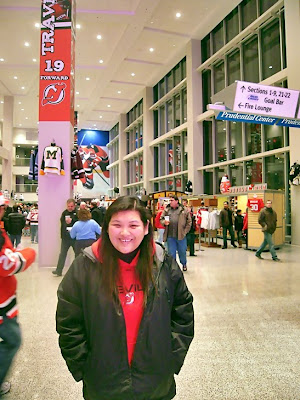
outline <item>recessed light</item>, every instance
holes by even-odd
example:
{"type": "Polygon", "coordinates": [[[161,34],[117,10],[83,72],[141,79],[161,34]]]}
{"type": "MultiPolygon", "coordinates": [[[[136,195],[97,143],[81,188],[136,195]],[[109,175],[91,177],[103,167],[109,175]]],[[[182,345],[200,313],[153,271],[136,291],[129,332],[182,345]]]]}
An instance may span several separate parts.
{"type": "Polygon", "coordinates": [[[81,105],[77,105],[78,109],[80,106],[81,105]]]}
{"type": "Polygon", "coordinates": [[[112,105],[108,104],[107,107],[110,108],[111,106],[112,105]]]}
{"type": "Polygon", "coordinates": [[[23,90],[26,88],[24,86],[20,88],[23,90]]]}
{"type": "Polygon", "coordinates": [[[77,90],[76,95],[79,95],[79,92],[77,90]]]}
{"type": "Polygon", "coordinates": [[[91,79],[88,77],[86,77],[86,80],[89,81],[91,79]]]}
{"type": "Polygon", "coordinates": [[[99,61],[100,65],[101,64],[104,62],[101,58],[99,61]]]}
{"type": "Polygon", "coordinates": [[[98,117],[101,119],[104,117],[102,115],[98,117]]]}
{"type": "Polygon", "coordinates": [[[19,124],[19,126],[22,126],[22,124],[19,124]]]}
{"type": "Polygon", "coordinates": [[[24,111],[24,108],[22,108],[21,111],[24,111]]]}
{"type": "Polygon", "coordinates": [[[131,76],[135,76],[135,73],[131,73],[131,76]]]}
{"type": "Polygon", "coordinates": [[[118,94],[121,94],[121,91],[117,91],[118,94]]]}
{"type": "Polygon", "coordinates": [[[95,127],[96,127],[96,124],[92,125],[95,127]]]}
{"type": "Polygon", "coordinates": [[[97,39],[100,40],[102,39],[102,37],[99,33],[99,35],[97,35],[97,39]]]}
{"type": "Polygon", "coordinates": [[[26,120],[28,120],[28,117],[25,117],[26,120]]]}
{"type": "Polygon", "coordinates": [[[183,15],[179,12],[176,13],[176,18],[179,18],[183,15]]]}
{"type": "Polygon", "coordinates": [[[14,76],[15,81],[17,79],[19,78],[16,76],[14,76]]]}
{"type": "Polygon", "coordinates": [[[4,58],[0,58],[0,62],[4,62],[4,58]]]}
{"type": "Polygon", "coordinates": [[[19,105],[23,103],[19,102],[18,102],[19,105]]]}
{"type": "Polygon", "coordinates": [[[37,28],[40,28],[40,23],[35,23],[35,25],[33,25],[37,28]]]}
{"type": "Polygon", "coordinates": [[[80,24],[76,24],[76,28],[79,29],[81,28],[81,25],[80,24]]]}
{"type": "Polygon", "coordinates": [[[149,22],[152,24],[155,22],[153,21],[149,22]]]}
{"type": "Polygon", "coordinates": [[[152,48],[149,48],[150,53],[151,52],[154,52],[154,48],[150,47],[152,48]]]}
{"type": "Polygon", "coordinates": [[[173,47],[176,47],[175,43],[174,45],[173,43],[173,47]]]}
{"type": "Polygon", "coordinates": [[[4,104],[4,101],[1,101],[1,104],[4,104]]]}
{"type": "Polygon", "coordinates": [[[29,47],[30,46],[29,42],[26,42],[24,43],[25,47],[29,47]]]}
{"type": "Polygon", "coordinates": [[[33,62],[37,62],[37,59],[35,58],[32,59],[33,62]]]}

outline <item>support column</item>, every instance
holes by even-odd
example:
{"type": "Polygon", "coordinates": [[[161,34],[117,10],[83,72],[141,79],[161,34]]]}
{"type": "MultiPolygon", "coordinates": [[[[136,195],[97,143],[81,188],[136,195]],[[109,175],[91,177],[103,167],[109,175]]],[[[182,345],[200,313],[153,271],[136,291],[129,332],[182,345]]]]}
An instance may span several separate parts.
{"type": "Polygon", "coordinates": [[[4,96],[3,115],[3,126],[2,145],[4,149],[8,150],[7,158],[2,158],[2,190],[8,190],[10,194],[13,187],[12,162],[13,151],[12,153],[13,139],[13,116],[14,98],[11,96],[4,96]]]}
{"type": "Polygon", "coordinates": [[[119,185],[120,195],[126,195],[126,190],[122,187],[128,182],[126,181],[127,173],[126,162],[122,160],[126,155],[126,150],[127,146],[126,141],[126,132],[124,132],[127,126],[127,115],[125,114],[120,114],[119,127],[119,185]]]}
{"type": "MultiPolygon", "coordinates": [[[[285,17],[286,39],[287,66],[288,68],[288,88],[293,89],[300,90],[299,70],[300,60],[299,48],[300,26],[300,2],[293,0],[285,0],[285,17]]],[[[300,197],[300,187],[291,185],[291,210],[292,232],[292,244],[300,245],[300,215],[299,211],[300,197]]],[[[290,160],[291,166],[295,161],[299,160],[300,136],[300,128],[289,128],[290,144],[290,160]]]]}
{"type": "Polygon", "coordinates": [[[44,0],[42,3],[41,26],[40,75],[39,116],[39,166],[44,155],[44,161],[59,165],[59,153],[53,145],[48,151],[44,152],[45,147],[51,146],[53,142],[62,149],[64,162],[64,174],[49,173],[45,175],[39,175],[39,191],[38,195],[39,203],[39,267],[56,267],[60,246],[60,217],[62,212],[66,207],[66,200],[72,196],[71,184],[70,155],[74,140],[74,59],[75,37],[74,25],[75,5],[75,0],[71,0],[64,10],[65,16],[62,21],[55,10],[53,1],[44,0]]]}
{"type": "Polygon", "coordinates": [[[151,191],[152,193],[150,179],[154,177],[154,159],[153,148],[150,148],[149,144],[153,138],[153,111],[149,110],[153,103],[153,89],[150,87],[146,87],[144,91],[143,98],[143,145],[144,149],[143,154],[143,173],[144,187],[148,195],[151,191]]]}
{"type": "Polygon", "coordinates": [[[187,74],[187,114],[188,130],[187,134],[188,150],[188,179],[192,181],[194,194],[201,194],[204,192],[203,179],[203,174],[196,170],[203,165],[203,124],[196,121],[196,117],[201,113],[202,107],[202,85],[201,74],[198,73],[196,69],[200,65],[201,55],[201,41],[193,39],[187,44],[187,54],[186,58],[187,64],[186,68],[187,74]]]}

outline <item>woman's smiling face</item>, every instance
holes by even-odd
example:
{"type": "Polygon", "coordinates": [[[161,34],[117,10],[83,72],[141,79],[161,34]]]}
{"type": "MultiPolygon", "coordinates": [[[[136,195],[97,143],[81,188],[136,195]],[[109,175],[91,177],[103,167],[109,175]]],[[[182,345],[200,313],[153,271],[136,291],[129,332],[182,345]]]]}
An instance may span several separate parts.
{"type": "Polygon", "coordinates": [[[138,248],[144,237],[144,236],[148,234],[148,227],[149,221],[145,227],[140,217],[139,212],[132,210],[125,211],[121,211],[113,215],[109,223],[108,230],[108,234],[111,242],[115,249],[124,254],[128,254],[138,248]]]}

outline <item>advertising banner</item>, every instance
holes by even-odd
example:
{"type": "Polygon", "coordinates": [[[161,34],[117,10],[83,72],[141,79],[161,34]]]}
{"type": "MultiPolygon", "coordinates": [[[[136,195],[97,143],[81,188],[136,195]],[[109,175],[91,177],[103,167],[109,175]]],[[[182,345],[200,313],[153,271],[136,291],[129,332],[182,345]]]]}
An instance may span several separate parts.
{"type": "Polygon", "coordinates": [[[39,104],[39,121],[70,121],[73,126],[74,120],[74,90],[75,32],[73,28],[75,23],[74,19],[75,13],[75,0],[42,0],[41,21],[40,73],[39,104]]]}

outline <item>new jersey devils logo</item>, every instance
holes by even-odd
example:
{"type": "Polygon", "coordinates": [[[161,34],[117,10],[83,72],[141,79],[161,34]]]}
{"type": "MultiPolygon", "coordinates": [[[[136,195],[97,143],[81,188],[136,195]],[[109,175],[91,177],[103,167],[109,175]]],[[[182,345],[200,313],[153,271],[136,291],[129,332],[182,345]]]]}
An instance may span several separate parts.
{"type": "Polygon", "coordinates": [[[55,83],[47,86],[44,90],[42,102],[41,102],[43,107],[44,106],[48,104],[58,104],[62,102],[64,100],[65,96],[65,91],[66,87],[67,87],[65,83],[55,83]]]}

